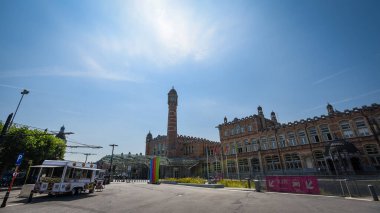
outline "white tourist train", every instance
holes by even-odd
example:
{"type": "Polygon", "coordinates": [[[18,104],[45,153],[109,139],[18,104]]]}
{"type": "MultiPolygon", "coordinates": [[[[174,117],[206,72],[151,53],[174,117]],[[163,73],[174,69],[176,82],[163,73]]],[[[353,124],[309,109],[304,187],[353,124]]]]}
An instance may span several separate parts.
{"type": "Polygon", "coordinates": [[[96,164],[61,160],[45,160],[42,165],[31,166],[25,185],[24,185],[20,195],[28,196],[28,194],[32,189],[36,193],[43,193],[51,195],[62,194],[68,194],[77,195],[83,192],[93,193],[95,189],[103,189],[103,178],[106,170],[97,169],[96,164]]]}

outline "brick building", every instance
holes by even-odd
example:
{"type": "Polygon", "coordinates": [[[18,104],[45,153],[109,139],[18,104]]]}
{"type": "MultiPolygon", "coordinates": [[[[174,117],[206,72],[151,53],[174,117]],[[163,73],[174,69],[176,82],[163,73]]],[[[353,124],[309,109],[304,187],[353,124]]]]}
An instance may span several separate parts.
{"type": "Polygon", "coordinates": [[[146,156],[164,156],[167,162],[162,172],[161,177],[196,176],[206,177],[207,167],[211,176],[222,174],[229,178],[240,178],[280,174],[297,175],[327,175],[380,174],[380,105],[376,104],[342,111],[334,110],[333,105],[327,104],[327,113],[318,117],[304,119],[284,124],[278,122],[274,112],[270,112],[270,118],[265,117],[262,109],[259,105],[257,114],[242,118],[229,121],[225,117],[223,123],[218,126],[221,143],[201,138],[179,135],[177,133],[177,116],[178,96],[173,87],[168,94],[168,118],[167,135],[153,137],[150,131],[146,137],[146,156]]]}
{"type": "Polygon", "coordinates": [[[233,178],[262,175],[281,174],[295,174],[299,175],[308,174],[327,175],[380,173],[380,154],[379,150],[380,140],[380,105],[374,104],[341,112],[333,109],[333,105],[327,104],[327,115],[282,124],[277,121],[275,113],[271,112],[270,119],[265,118],[262,107],[258,106],[258,114],[239,119],[236,118],[230,122],[225,118],[223,123],[218,126],[225,162],[225,175],[233,178]]]}
{"type": "Polygon", "coordinates": [[[168,116],[167,135],[158,135],[154,139],[150,131],[146,137],[146,148],[145,155],[156,156],[161,156],[169,159],[171,166],[165,165],[161,172],[160,176],[166,177],[195,176],[205,176],[207,165],[205,167],[205,163],[207,156],[206,152],[207,150],[211,156],[217,148],[215,147],[220,147],[220,143],[201,138],[190,136],[178,135],[177,130],[177,116],[178,96],[176,91],[173,87],[168,94],[168,116]]]}

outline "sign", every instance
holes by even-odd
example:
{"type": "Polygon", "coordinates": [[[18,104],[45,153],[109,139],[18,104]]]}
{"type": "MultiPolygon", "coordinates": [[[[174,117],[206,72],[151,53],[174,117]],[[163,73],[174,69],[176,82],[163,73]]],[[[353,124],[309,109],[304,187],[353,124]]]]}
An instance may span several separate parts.
{"type": "Polygon", "coordinates": [[[23,158],[24,153],[20,153],[18,156],[17,160],[16,161],[16,166],[20,166],[23,158]]]}
{"type": "Polygon", "coordinates": [[[266,179],[267,189],[268,191],[285,192],[295,193],[312,194],[320,194],[320,193],[318,185],[318,180],[313,176],[267,176],[266,179]]]}

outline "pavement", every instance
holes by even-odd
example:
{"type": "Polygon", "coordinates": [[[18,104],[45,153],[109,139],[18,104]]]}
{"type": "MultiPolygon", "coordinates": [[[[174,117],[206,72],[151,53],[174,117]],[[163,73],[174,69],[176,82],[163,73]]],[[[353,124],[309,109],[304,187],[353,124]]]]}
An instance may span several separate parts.
{"type": "Polygon", "coordinates": [[[178,212],[185,213],[196,212],[219,213],[242,212],[268,212],[295,213],[299,212],[322,213],[326,212],[331,213],[336,213],[340,212],[349,213],[365,212],[368,213],[380,212],[380,202],[371,202],[359,200],[350,200],[339,197],[334,197],[279,193],[269,193],[255,192],[254,189],[226,188],[219,189],[205,188],[164,184],[157,185],[142,183],[125,183],[124,182],[108,184],[103,191],[92,194],[84,194],[77,196],[56,196],[50,197],[46,195],[40,195],[34,198],[31,204],[26,204],[26,199],[14,197],[18,190],[11,192],[11,197],[8,201],[7,207],[0,209],[0,213],[19,213],[26,212],[31,213],[52,212],[56,213],[71,212],[76,212],[80,213],[89,212],[103,213],[114,212],[142,212],[146,213],[153,212],[178,212]]]}
{"type": "MultiPolygon", "coordinates": [[[[0,192],[4,192],[8,190],[8,187],[0,187],[0,192]]],[[[21,186],[16,186],[11,188],[13,189],[11,190],[19,190],[23,187],[21,186]]]]}

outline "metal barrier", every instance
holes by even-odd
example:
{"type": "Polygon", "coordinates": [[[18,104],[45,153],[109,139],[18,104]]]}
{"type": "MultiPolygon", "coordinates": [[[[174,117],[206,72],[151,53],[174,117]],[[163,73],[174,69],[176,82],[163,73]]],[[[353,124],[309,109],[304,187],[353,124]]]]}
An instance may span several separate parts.
{"type": "Polygon", "coordinates": [[[331,195],[347,197],[372,197],[371,193],[368,187],[368,185],[372,185],[373,187],[374,193],[375,191],[378,195],[380,192],[380,180],[364,180],[344,179],[319,179],[318,182],[321,194],[324,195],[331,195]]]}
{"type": "Polygon", "coordinates": [[[144,179],[125,179],[125,182],[128,183],[146,183],[150,180],[144,179]]]}

